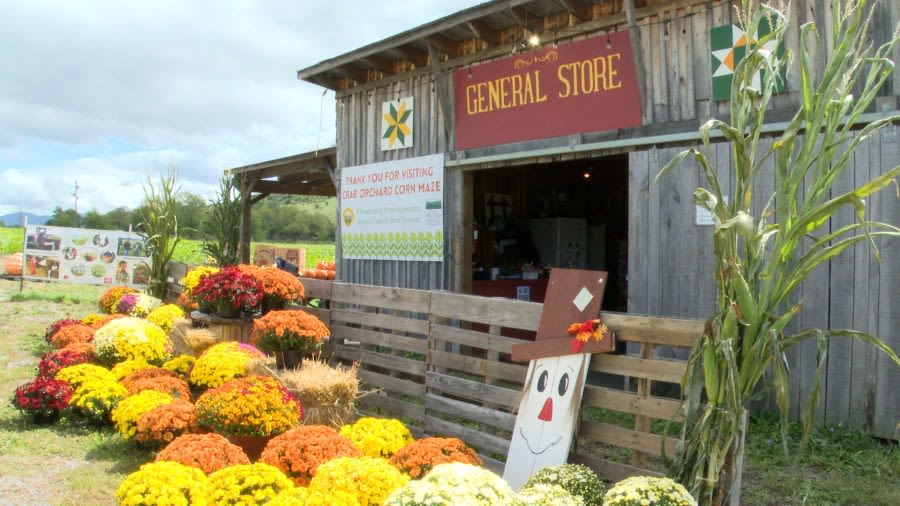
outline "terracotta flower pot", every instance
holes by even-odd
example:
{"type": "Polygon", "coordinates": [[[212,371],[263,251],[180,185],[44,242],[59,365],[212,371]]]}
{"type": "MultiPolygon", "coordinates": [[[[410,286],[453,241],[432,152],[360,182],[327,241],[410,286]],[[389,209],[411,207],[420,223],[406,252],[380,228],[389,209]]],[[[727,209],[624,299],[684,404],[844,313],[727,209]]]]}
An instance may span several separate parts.
{"type": "Polygon", "coordinates": [[[241,447],[244,452],[251,461],[252,462],[258,461],[262,453],[272,436],[261,436],[237,435],[225,434],[226,438],[233,444],[241,447]]]}

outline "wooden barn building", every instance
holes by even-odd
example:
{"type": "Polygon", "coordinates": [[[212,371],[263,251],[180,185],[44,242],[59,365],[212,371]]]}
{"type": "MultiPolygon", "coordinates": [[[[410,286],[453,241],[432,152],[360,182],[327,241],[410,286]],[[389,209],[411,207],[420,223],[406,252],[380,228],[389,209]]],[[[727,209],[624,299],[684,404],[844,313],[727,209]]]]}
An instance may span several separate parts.
{"type": "MultiPolygon", "coordinates": [[[[296,159],[330,175],[340,202],[337,239],[337,279],[345,282],[481,294],[542,301],[549,266],[567,266],[609,271],[609,283],[603,309],[652,315],[707,318],[715,307],[711,221],[693,204],[693,191],[704,182],[698,171],[682,168],[653,183],[660,168],[686,147],[700,146],[699,127],[711,118],[728,119],[730,71],[743,46],[734,0],[507,0],[486,2],[299,70],[298,79],[335,91],[338,146],[321,157],[310,154],[296,159]]],[[[900,345],[900,241],[881,242],[881,262],[861,246],[814,273],[802,287],[803,308],[797,327],[854,328],[877,335],[897,351],[900,345]]],[[[895,437],[900,405],[894,386],[900,384],[900,369],[866,345],[837,338],[829,345],[827,385],[819,415],[820,422],[849,421],[883,437],[895,437]]],[[[841,190],[900,164],[900,143],[895,125],[868,139],[837,186],[841,190]]],[[[830,2],[795,0],[786,45],[797,53],[801,24],[813,21],[821,28],[830,26],[830,2]]],[[[784,92],[777,96],[767,114],[767,130],[778,134],[797,110],[799,75],[788,73],[784,92]]],[[[794,406],[801,406],[816,364],[814,343],[792,354],[794,406]]],[[[880,2],[869,33],[876,45],[889,39],[900,16],[900,3],[880,2]]],[[[861,124],[898,111],[900,72],[895,70],[861,124]]],[[[900,199],[887,190],[868,201],[871,219],[898,223],[900,199]]],[[[721,175],[731,173],[729,146],[719,138],[714,158],[721,175]]],[[[815,56],[820,63],[835,43],[825,29],[815,56]]],[[[854,218],[838,215],[832,228],[854,218]]],[[[269,175],[288,177],[291,171],[269,171],[269,175]]]]}

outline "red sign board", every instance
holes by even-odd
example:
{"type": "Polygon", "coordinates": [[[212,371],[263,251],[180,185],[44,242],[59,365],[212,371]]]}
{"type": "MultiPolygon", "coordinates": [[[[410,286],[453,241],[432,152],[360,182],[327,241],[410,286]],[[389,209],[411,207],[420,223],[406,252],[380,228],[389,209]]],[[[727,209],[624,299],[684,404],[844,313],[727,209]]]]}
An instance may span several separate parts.
{"type": "Polygon", "coordinates": [[[533,50],[480,65],[462,68],[454,72],[456,136],[456,146],[458,150],[581,133],[639,126],[642,119],[629,33],[624,30],[550,48],[533,50]]]}

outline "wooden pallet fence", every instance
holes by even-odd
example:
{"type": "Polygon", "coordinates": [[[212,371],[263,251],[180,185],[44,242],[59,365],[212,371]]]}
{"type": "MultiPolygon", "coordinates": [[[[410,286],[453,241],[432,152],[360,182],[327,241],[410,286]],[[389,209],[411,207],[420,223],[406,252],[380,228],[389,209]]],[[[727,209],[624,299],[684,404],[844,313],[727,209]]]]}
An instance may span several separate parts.
{"type": "Polygon", "coordinates": [[[406,422],[414,433],[421,435],[424,412],[426,359],[428,348],[428,308],[430,301],[430,292],[418,290],[401,290],[396,288],[333,283],[331,287],[331,298],[328,302],[332,335],[330,350],[334,359],[344,362],[359,361],[359,376],[366,392],[359,404],[363,412],[397,417],[406,422]]]}

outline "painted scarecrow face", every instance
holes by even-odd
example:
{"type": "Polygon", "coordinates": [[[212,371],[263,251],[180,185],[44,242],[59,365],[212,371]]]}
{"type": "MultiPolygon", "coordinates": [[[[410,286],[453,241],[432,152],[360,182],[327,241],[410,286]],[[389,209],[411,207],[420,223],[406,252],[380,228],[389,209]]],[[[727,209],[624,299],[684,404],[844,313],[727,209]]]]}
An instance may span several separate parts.
{"type": "Polygon", "coordinates": [[[524,392],[511,441],[504,477],[517,491],[531,475],[546,466],[561,464],[566,462],[571,444],[587,368],[587,354],[578,354],[532,360],[526,381],[527,388],[524,392]]]}

